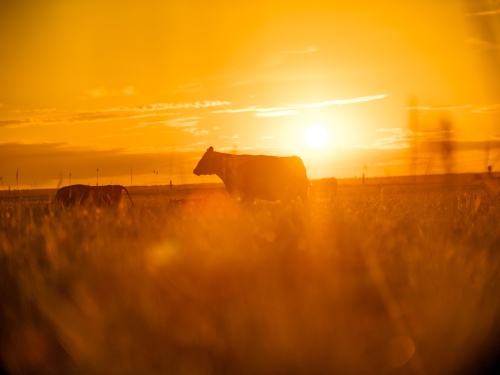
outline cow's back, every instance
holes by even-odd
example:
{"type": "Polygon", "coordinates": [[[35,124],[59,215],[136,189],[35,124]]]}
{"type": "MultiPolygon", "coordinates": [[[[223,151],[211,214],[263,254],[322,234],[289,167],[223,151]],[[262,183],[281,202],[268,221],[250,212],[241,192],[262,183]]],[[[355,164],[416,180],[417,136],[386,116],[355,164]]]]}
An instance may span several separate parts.
{"type": "Polygon", "coordinates": [[[287,157],[281,157],[261,155],[241,155],[237,160],[235,174],[236,188],[244,200],[262,199],[271,201],[282,200],[290,200],[299,196],[303,199],[307,199],[308,180],[305,167],[301,159],[297,156],[287,157]]]}

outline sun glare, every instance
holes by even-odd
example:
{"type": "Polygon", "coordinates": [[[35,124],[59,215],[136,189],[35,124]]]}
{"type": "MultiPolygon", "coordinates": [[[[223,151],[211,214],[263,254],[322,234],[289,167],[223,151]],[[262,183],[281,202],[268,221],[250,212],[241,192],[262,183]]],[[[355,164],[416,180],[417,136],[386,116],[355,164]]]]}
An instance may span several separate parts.
{"type": "Polygon", "coordinates": [[[329,137],[328,131],[322,126],[318,125],[312,125],[305,130],[304,136],[304,140],[307,145],[313,148],[320,148],[326,145],[328,141],[329,137]]]}

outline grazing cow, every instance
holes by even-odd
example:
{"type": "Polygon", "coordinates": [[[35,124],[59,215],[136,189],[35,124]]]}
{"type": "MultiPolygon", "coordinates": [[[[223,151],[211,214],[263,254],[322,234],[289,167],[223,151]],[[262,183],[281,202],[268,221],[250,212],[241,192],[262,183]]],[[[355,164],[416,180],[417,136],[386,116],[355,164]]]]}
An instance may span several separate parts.
{"type": "Polygon", "coordinates": [[[86,201],[89,194],[90,186],[86,185],[71,185],[59,189],[56,194],[53,203],[68,207],[82,204],[86,201]]]}
{"type": "Polygon", "coordinates": [[[297,156],[283,157],[260,155],[235,155],[215,152],[211,146],[200,160],[193,172],[197,175],[217,175],[224,183],[228,192],[234,199],[246,202],[253,202],[255,198],[270,201],[288,201],[300,197],[303,201],[307,201],[309,184],[305,167],[301,159],[297,156]]]}
{"type": "Polygon", "coordinates": [[[54,202],[62,206],[68,207],[80,205],[87,205],[89,206],[94,205],[100,207],[104,206],[113,207],[117,207],[120,203],[121,199],[122,189],[126,192],[132,205],[133,203],[127,189],[120,185],[93,186],[83,185],[72,185],[70,186],[64,187],[58,190],[54,199],[54,202]]]}

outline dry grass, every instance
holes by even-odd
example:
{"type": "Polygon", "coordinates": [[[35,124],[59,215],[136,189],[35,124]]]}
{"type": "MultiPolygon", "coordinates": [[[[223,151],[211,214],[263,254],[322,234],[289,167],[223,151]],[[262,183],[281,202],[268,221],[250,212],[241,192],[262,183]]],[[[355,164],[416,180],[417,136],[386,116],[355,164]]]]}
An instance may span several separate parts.
{"type": "Polygon", "coordinates": [[[3,367],[11,373],[128,374],[437,374],[478,373],[491,368],[500,334],[500,262],[499,198],[478,186],[339,186],[337,198],[329,202],[313,199],[308,206],[259,203],[252,207],[240,207],[220,192],[177,191],[179,197],[205,198],[180,205],[168,205],[167,193],[131,190],[135,205],[115,211],[103,209],[52,210],[47,197],[11,199],[0,197],[1,353],[3,367]]]}

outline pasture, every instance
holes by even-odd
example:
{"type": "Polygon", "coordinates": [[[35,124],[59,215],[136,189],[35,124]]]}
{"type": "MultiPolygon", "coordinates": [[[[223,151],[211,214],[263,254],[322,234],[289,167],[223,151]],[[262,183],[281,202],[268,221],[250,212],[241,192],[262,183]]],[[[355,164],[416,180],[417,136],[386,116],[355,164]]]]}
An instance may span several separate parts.
{"type": "Polygon", "coordinates": [[[4,371],[14,374],[431,374],[481,374],[498,368],[500,328],[500,200],[498,186],[465,176],[461,180],[408,183],[397,183],[393,180],[339,182],[336,195],[319,183],[313,188],[309,205],[259,202],[242,206],[232,201],[220,185],[187,186],[170,189],[163,187],[129,187],[134,206],[122,204],[119,209],[87,207],[57,209],[48,205],[56,190],[0,193],[0,291],[2,298],[0,337],[1,361],[4,371]]]}

